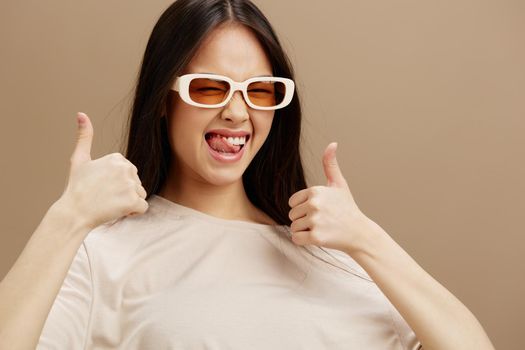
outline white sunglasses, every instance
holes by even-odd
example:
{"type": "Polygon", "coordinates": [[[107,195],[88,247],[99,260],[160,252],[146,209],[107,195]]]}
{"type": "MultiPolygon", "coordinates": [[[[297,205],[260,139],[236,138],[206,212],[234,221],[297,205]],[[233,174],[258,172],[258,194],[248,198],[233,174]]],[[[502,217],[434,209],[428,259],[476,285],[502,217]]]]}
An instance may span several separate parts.
{"type": "Polygon", "coordinates": [[[182,100],[187,103],[194,106],[206,108],[217,108],[225,106],[231,99],[235,91],[240,90],[242,93],[246,102],[251,108],[259,110],[273,110],[285,107],[290,103],[293,97],[295,85],[293,80],[287,78],[268,76],[250,78],[242,82],[237,82],[228,77],[214,74],[195,73],[178,76],[175,81],[172,89],[178,92],[182,100]]]}

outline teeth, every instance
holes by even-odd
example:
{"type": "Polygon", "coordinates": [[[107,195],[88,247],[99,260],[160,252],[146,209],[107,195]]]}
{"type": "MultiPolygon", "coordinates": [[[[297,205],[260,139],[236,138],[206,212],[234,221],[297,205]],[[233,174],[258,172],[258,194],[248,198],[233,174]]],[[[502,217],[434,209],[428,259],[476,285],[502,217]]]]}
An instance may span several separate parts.
{"type": "Polygon", "coordinates": [[[241,137],[229,137],[227,138],[223,136],[222,138],[228,142],[233,145],[244,145],[246,141],[246,137],[245,136],[241,137]]]}

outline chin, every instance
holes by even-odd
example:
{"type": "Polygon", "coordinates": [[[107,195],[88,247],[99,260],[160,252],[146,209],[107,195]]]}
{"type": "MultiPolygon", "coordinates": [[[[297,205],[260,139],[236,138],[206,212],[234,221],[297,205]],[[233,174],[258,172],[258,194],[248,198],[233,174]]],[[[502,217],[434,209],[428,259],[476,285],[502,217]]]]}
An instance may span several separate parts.
{"type": "Polygon", "coordinates": [[[210,184],[217,186],[223,186],[232,184],[242,180],[242,176],[245,169],[235,169],[229,168],[231,169],[223,169],[219,170],[215,169],[212,173],[208,173],[205,175],[201,177],[210,184]]]}

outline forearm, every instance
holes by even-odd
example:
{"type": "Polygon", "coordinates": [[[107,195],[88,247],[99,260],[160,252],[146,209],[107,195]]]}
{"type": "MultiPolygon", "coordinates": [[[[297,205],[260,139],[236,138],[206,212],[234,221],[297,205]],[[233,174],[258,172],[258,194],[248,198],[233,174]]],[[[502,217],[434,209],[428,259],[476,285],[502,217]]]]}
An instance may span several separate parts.
{"type": "Polygon", "coordinates": [[[22,251],[15,263],[0,284],[0,349],[34,349],[37,344],[47,317],[78,249],[89,230],[88,226],[81,224],[62,202],[56,202],[50,208],[22,251]]]}
{"type": "Polygon", "coordinates": [[[458,299],[417,264],[381,227],[371,220],[366,220],[367,241],[363,248],[358,251],[347,252],[362,266],[411,327],[422,344],[425,350],[459,350],[463,349],[490,350],[494,349],[486,333],[474,315],[458,299]]]}

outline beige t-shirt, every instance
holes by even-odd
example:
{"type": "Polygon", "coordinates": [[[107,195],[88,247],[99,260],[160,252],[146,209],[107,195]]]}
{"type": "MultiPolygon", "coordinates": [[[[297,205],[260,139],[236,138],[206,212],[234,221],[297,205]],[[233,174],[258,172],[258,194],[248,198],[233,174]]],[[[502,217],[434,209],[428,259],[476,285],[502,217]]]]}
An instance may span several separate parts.
{"type": "Polygon", "coordinates": [[[354,273],[346,272],[310,255],[290,240],[287,225],[275,226],[237,220],[220,219],[153,194],[148,200],[150,206],[144,214],[100,225],[89,233],[77,253],[46,321],[37,349],[200,349],[204,350],[247,349],[339,349],[352,350],[417,349],[421,346],[413,331],[364,270],[348,254],[332,249],[325,249],[345,264],[340,263],[314,245],[308,246],[314,254],[354,273]]]}

